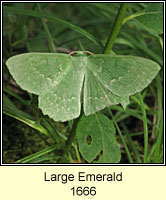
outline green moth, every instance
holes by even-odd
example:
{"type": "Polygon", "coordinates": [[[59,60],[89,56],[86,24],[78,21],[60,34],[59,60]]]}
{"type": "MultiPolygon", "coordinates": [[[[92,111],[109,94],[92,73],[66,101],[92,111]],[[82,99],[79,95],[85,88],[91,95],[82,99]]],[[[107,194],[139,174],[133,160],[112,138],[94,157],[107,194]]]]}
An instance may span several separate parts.
{"type": "Polygon", "coordinates": [[[102,109],[107,106],[118,104],[120,103],[125,108],[129,103],[129,96],[134,94],[144,89],[153,79],[157,74],[160,69],[159,65],[153,61],[144,58],[132,56],[127,56],[95,54],[88,54],[89,52],[78,51],[71,54],[53,53],[26,53],[14,56],[7,60],[6,64],[11,74],[21,88],[37,95],[39,95],[39,106],[44,114],[52,118],[56,121],[67,121],[76,118],[80,115],[81,107],[81,103],[83,103],[83,108],[85,115],[90,115],[102,109]]]}

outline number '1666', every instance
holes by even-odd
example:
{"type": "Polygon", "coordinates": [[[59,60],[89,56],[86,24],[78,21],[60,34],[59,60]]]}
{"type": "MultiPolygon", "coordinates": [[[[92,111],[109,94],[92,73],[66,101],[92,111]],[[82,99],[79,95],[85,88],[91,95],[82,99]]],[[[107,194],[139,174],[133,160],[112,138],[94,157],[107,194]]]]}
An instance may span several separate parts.
{"type": "Polygon", "coordinates": [[[83,196],[81,195],[88,196],[88,195],[95,196],[96,194],[96,187],[72,187],[71,189],[73,193],[73,196],[77,195],[78,196],[83,196]]]}

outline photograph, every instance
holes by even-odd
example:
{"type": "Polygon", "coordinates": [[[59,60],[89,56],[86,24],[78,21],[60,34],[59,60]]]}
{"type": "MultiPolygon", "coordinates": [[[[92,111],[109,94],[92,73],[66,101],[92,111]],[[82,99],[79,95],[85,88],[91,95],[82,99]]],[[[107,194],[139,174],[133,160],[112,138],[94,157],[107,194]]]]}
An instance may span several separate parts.
{"type": "Polygon", "coordinates": [[[58,165],[62,164],[71,165],[131,165],[163,165],[165,154],[164,129],[164,64],[164,2],[158,2],[83,2],[31,2],[10,2],[2,3],[2,47],[1,51],[3,56],[2,63],[2,106],[1,165],[58,165]]]}

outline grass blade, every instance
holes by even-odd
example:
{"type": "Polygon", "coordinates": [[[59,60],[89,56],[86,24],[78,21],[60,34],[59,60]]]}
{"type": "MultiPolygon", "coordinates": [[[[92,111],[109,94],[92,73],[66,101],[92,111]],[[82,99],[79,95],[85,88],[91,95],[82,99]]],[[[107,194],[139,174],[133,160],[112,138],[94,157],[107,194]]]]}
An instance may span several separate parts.
{"type": "Polygon", "coordinates": [[[28,156],[16,161],[15,163],[27,163],[33,160],[38,158],[43,155],[49,153],[53,151],[57,148],[57,145],[54,145],[50,147],[44,149],[29,156],[28,156]]]}
{"type": "Polygon", "coordinates": [[[43,133],[48,136],[48,134],[46,130],[38,123],[35,123],[37,122],[33,120],[28,118],[27,116],[23,115],[23,112],[17,109],[16,111],[16,109],[12,110],[12,109],[5,106],[3,108],[3,113],[20,121],[37,130],[42,133],[43,133]]]}
{"type": "Polygon", "coordinates": [[[6,11],[13,12],[17,14],[20,14],[29,16],[33,16],[39,18],[47,18],[45,19],[56,21],[58,23],[59,23],[64,26],[71,29],[71,30],[75,30],[73,31],[77,32],[87,38],[91,41],[96,45],[98,45],[102,46],[100,42],[96,40],[96,39],[93,35],[81,28],[67,21],[66,21],[54,16],[42,13],[37,12],[35,11],[24,9],[20,9],[12,7],[7,6],[3,6],[3,9],[6,11]]]}
{"type": "Polygon", "coordinates": [[[140,100],[140,104],[142,112],[143,117],[144,131],[144,163],[147,163],[148,151],[148,131],[147,120],[145,108],[144,103],[142,97],[140,93],[138,93],[138,96],[140,100]]]}
{"type": "MultiPolygon", "coordinates": [[[[56,53],[56,49],[54,44],[52,36],[45,21],[46,20],[42,18],[41,20],[45,31],[47,35],[48,39],[48,41],[51,52],[56,53]]],[[[39,3],[37,3],[37,6],[40,13],[41,13],[41,8],[39,3]]]]}

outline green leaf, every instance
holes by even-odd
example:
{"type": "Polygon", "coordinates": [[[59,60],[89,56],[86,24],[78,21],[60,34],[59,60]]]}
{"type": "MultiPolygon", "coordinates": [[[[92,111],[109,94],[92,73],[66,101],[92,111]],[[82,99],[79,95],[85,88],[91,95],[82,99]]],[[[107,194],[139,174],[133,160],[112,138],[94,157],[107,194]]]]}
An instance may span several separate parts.
{"type": "Polygon", "coordinates": [[[140,16],[139,15],[136,19],[144,25],[145,27],[149,29],[149,31],[155,34],[162,34],[163,32],[163,5],[165,4],[161,3],[150,3],[147,8],[144,14],[140,16]]]}
{"type": "Polygon", "coordinates": [[[76,133],[79,146],[79,151],[80,149],[81,154],[86,161],[91,162],[98,156],[99,156],[99,158],[98,162],[101,163],[116,163],[120,161],[120,156],[121,158],[120,152],[115,136],[115,128],[112,121],[107,118],[107,117],[100,113],[96,113],[96,114],[88,116],[83,116],[78,124],[76,133]]]}
{"type": "Polygon", "coordinates": [[[104,107],[121,103],[125,109],[129,101],[129,96],[139,92],[147,86],[157,74],[160,68],[158,64],[150,60],[143,58],[131,56],[122,56],[98,54],[94,55],[84,55],[88,52],[76,52],[75,57],[67,54],[53,53],[27,53],[14,56],[7,60],[6,65],[7,65],[12,76],[21,87],[23,89],[35,94],[39,95],[39,106],[45,115],[47,114],[56,121],[67,121],[76,118],[80,115],[81,105],[81,101],[83,98],[83,106],[85,115],[90,115],[104,108],[104,107]]]}
{"type": "Polygon", "coordinates": [[[149,3],[146,9],[146,12],[151,12],[162,11],[163,13],[163,5],[165,4],[161,3],[149,3]]]}

